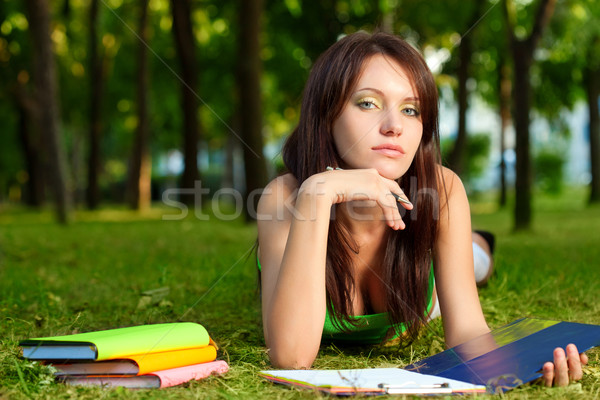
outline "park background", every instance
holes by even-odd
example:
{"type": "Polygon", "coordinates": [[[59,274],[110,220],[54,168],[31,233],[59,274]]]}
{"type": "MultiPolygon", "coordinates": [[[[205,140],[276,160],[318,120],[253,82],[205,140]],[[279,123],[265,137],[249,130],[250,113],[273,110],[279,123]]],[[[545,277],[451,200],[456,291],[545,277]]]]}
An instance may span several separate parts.
{"type": "MultiPolygon", "coordinates": [[[[344,34],[378,29],[398,34],[421,50],[437,80],[440,96],[443,161],[461,175],[471,198],[474,227],[495,231],[498,239],[497,276],[479,293],[488,322],[494,328],[524,315],[600,324],[597,226],[600,218],[600,120],[598,113],[600,86],[600,4],[592,0],[528,0],[418,1],[412,0],[242,1],[174,0],[0,0],[0,235],[1,397],[99,397],[100,391],[68,389],[52,383],[47,369],[18,359],[18,340],[33,336],[62,334],[136,324],[193,320],[204,324],[218,341],[233,370],[226,377],[188,385],[169,394],[188,397],[304,396],[296,391],[283,392],[256,378],[256,371],[268,367],[260,325],[260,306],[252,248],[256,235],[253,214],[260,189],[283,168],[279,152],[283,142],[297,122],[304,83],[317,56],[344,34]],[[160,289],[158,298],[147,295],[149,290],[160,289]]],[[[444,349],[441,325],[436,321],[420,341],[407,349],[392,346],[358,349],[325,348],[315,366],[329,368],[402,365],[444,349]]],[[[583,385],[551,391],[533,387],[513,392],[512,397],[599,398],[598,352],[593,352],[583,385]]],[[[110,391],[100,395],[120,397],[124,392],[110,391]]],[[[136,396],[166,396],[139,392],[136,396]]]]}

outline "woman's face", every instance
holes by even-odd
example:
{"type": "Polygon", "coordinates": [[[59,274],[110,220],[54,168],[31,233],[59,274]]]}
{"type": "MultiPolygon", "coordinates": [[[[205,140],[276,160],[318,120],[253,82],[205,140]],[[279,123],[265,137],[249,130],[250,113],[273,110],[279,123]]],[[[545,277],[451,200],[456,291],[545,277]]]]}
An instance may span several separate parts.
{"type": "Polygon", "coordinates": [[[343,168],[376,168],[381,176],[391,179],[398,179],[407,171],[419,146],[423,130],[419,100],[407,75],[402,67],[395,61],[382,55],[375,55],[366,60],[356,85],[340,116],[335,122],[333,128],[334,143],[341,158],[343,168]]]}

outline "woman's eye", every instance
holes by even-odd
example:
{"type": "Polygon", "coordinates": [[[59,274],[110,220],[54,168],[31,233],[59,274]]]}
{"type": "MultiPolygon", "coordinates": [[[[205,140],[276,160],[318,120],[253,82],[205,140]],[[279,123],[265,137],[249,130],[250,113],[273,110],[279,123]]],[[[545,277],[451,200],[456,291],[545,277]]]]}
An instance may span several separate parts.
{"type": "Polygon", "coordinates": [[[360,107],[364,109],[373,109],[378,108],[378,107],[374,100],[366,99],[362,100],[361,100],[356,104],[360,107]]]}
{"type": "Polygon", "coordinates": [[[420,114],[419,110],[415,108],[411,107],[406,107],[401,110],[405,115],[410,116],[418,117],[420,114]]]}

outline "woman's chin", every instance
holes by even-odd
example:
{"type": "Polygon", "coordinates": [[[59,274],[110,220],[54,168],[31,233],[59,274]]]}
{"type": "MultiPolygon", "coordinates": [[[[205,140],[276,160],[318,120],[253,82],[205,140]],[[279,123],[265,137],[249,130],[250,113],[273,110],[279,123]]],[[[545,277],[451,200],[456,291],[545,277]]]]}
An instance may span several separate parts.
{"type": "Polygon", "coordinates": [[[384,166],[382,167],[376,167],[377,170],[382,177],[392,180],[396,180],[402,177],[406,171],[402,167],[402,169],[397,167],[393,168],[389,166],[384,166]]]}
{"type": "Polygon", "coordinates": [[[352,165],[348,163],[341,162],[339,166],[343,169],[368,169],[373,168],[377,170],[380,176],[392,180],[396,180],[402,177],[406,172],[409,166],[405,166],[397,164],[396,162],[394,166],[392,163],[363,163],[359,165],[352,165]]]}

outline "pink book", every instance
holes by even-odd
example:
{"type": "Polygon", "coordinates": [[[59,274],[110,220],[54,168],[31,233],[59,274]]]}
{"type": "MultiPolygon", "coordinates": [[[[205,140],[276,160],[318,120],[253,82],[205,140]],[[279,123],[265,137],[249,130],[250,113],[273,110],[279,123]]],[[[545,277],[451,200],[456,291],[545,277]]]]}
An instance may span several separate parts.
{"type": "Polygon", "coordinates": [[[227,362],[221,360],[211,362],[182,367],[159,371],[151,373],[159,378],[161,382],[160,387],[168,387],[181,384],[191,380],[199,380],[207,377],[211,375],[218,375],[226,373],[229,368],[227,362]]]}
{"type": "Polygon", "coordinates": [[[70,376],[60,377],[59,380],[70,385],[115,387],[120,386],[130,388],[162,388],[174,386],[193,380],[200,380],[211,375],[218,375],[226,373],[229,368],[227,362],[220,360],[216,361],[169,369],[157,371],[137,376],[112,376],[108,375],[104,376],[97,375],[79,376],[70,376]]]}

